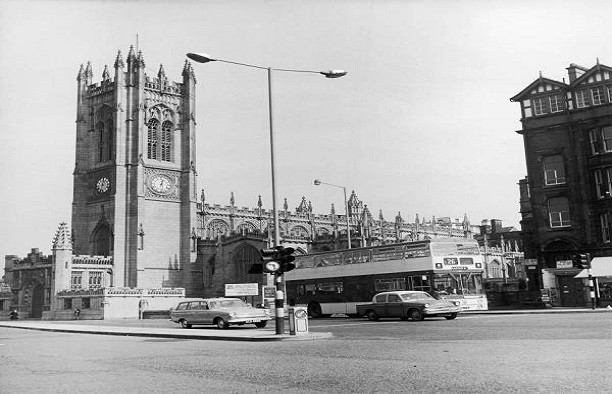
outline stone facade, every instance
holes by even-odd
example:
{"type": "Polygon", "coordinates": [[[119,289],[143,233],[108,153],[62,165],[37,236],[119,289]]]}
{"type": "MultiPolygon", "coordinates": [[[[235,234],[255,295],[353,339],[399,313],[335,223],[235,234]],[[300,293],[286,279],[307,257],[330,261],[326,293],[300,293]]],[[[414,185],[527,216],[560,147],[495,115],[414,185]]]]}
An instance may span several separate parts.
{"type": "Polygon", "coordinates": [[[194,230],[197,226],[196,204],[195,99],[195,77],[190,64],[186,62],[181,83],[170,81],[161,65],[156,78],[146,75],[144,58],[141,52],[135,53],[131,47],[125,63],[120,51],[115,60],[113,78],[105,66],[100,83],[92,83],[92,68],[89,63],[80,69],[77,78],[77,136],[72,225],[75,254],[112,256],[115,287],[186,287],[189,294],[197,294],[201,289],[189,277],[195,271],[196,251],[194,230]]]}
{"type": "Polygon", "coordinates": [[[549,79],[542,75],[510,100],[520,104],[522,129],[516,132],[523,136],[526,159],[527,177],[519,183],[521,191],[521,225],[524,236],[525,258],[537,263],[537,269],[530,274],[530,283],[537,283],[540,288],[552,288],[560,296],[557,305],[568,306],[585,306],[588,298],[584,284],[573,276],[581,270],[572,266],[572,255],[579,253],[589,253],[593,256],[612,256],[612,237],[610,227],[612,220],[612,120],[612,68],[598,63],[594,67],[587,68],[572,64],[567,68],[569,82],[549,79]],[[541,275],[542,270],[546,270],[547,278],[544,284],[541,275]]]}

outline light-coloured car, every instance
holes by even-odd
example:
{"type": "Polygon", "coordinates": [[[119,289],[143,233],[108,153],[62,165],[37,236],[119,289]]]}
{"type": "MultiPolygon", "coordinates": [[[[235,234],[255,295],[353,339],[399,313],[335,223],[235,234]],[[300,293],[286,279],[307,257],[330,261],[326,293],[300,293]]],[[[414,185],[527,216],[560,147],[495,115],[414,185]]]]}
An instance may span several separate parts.
{"type": "Polygon", "coordinates": [[[376,294],[370,303],[360,304],[356,305],[357,311],[360,315],[365,316],[370,320],[377,320],[382,317],[397,317],[405,320],[410,319],[415,321],[419,321],[426,317],[433,317],[442,316],[449,320],[456,318],[461,309],[459,301],[449,301],[441,299],[437,299],[425,292],[421,291],[390,291],[376,294]]]}
{"type": "Polygon", "coordinates": [[[238,298],[210,298],[208,299],[191,299],[180,302],[177,306],[170,309],[170,318],[172,322],[179,323],[184,328],[190,328],[194,325],[209,324],[213,324],[222,330],[232,325],[254,324],[258,328],[264,328],[268,320],[272,319],[270,310],[262,308],[255,308],[238,298]]]}

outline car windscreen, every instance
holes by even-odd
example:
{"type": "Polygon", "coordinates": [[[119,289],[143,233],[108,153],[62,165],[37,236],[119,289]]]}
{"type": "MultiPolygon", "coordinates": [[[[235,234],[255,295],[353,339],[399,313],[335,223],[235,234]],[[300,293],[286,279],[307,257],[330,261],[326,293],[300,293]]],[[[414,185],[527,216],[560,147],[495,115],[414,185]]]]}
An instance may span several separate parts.
{"type": "Polygon", "coordinates": [[[429,300],[436,299],[429,294],[424,292],[416,292],[414,293],[402,293],[401,296],[404,301],[415,300],[429,300]]]}
{"type": "Polygon", "coordinates": [[[216,301],[210,301],[211,309],[216,309],[237,308],[242,308],[246,307],[246,304],[241,300],[220,300],[216,301]]]}

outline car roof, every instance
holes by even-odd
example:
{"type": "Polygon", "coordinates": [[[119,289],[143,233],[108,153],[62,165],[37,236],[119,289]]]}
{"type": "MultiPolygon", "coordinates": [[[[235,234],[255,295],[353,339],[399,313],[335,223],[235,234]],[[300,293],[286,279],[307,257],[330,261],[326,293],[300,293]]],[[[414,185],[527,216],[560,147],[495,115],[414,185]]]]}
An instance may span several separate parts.
{"type": "Polygon", "coordinates": [[[180,300],[179,303],[189,302],[196,301],[211,301],[230,300],[240,300],[239,298],[229,297],[216,297],[214,298],[185,298],[180,300]]]}
{"type": "Polygon", "coordinates": [[[407,294],[422,293],[426,293],[425,291],[403,290],[400,290],[396,291],[390,291],[378,293],[377,295],[388,294],[407,294]]]}

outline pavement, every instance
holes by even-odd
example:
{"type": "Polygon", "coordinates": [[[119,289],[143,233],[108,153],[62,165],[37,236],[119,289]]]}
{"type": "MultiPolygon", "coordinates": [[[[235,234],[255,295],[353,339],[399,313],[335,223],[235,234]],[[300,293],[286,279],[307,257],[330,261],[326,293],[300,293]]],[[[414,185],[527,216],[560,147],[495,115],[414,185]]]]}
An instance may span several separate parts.
{"type": "MultiPolygon", "coordinates": [[[[283,334],[276,334],[274,328],[258,329],[246,326],[234,326],[227,329],[221,330],[211,326],[196,326],[190,329],[183,329],[177,324],[165,319],[147,319],[143,320],[131,319],[89,320],[54,321],[27,319],[29,320],[8,320],[0,321],[0,327],[70,333],[107,335],[186,339],[237,341],[264,342],[268,341],[297,341],[326,339],[334,336],[329,332],[310,332],[291,335],[287,332],[283,334]]],[[[612,308],[551,308],[547,309],[524,309],[475,311],[463,312],[467,315],[492,315],[507,314],[512,315],[525,314],[594,313],[612,313],[612,308]]],[[[288,327],[287,321],[284,328],[288,327]]]]}

